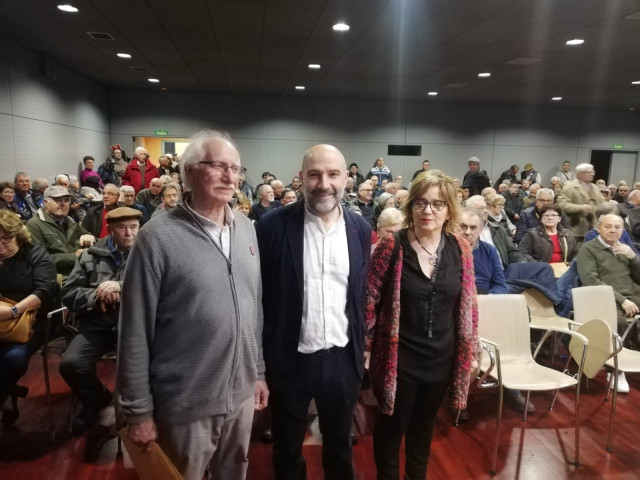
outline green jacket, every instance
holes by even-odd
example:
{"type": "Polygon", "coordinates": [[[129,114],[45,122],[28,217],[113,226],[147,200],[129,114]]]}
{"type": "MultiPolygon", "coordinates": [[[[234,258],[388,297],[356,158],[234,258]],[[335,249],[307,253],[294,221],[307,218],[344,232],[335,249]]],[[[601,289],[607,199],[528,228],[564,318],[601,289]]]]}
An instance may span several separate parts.
{"type": "Polygon", "coordinates": [[[629,296],[640,296],[640,257],[635,256],[632,260],[623,255],[616,255],[597,238],[582,244],[577,256],[577,267],[580,280],[584,286],[603,285],[609,285],[613,288],[617,304],[621,305],[629,296]]]}
{"type": "Polygon", "coordinates": [[[52,256],[58,273],[65,277],[69,275],[75,265],[76,259],[76,251],[81,248],[79,240],[82,235],[90,233],[78,224],[70,217],[65,217],[66,229],[66,233],[43,208],[40,208],[34,216],[28,221],[26,225],[31,235],[33,243],[43,246],[52,256]]]}

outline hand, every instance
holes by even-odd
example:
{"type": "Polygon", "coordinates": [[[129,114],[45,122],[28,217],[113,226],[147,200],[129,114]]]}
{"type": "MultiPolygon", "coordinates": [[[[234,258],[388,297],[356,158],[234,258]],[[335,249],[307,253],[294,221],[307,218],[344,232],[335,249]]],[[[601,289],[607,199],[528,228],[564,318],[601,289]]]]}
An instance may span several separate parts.
{"type": "Polygon", "coordinates": [[[121,290],[120,285],[117,281],[105,281],[98,286],[96,290],[96,295],[97,299],[107,304],[112,304],[120,302],[120,294],[121,290]]]}
{"type": "Polygon", "coordinates": [[[153,445],[157,438],[157,429],[153,418],[150,418],[139,424],[129,425],[128,426],[127,436],[135,445],[142,448],[144,452],[151,452],[153,445]]]}
{"type": "Polygon", "coordinates": [[[583,205],[583,213],[587,215],[594,214],[595,212],[594,208],[590,205],[587,204],[583,205]]]}
{"type": "Polygon", "coordinates": [[[369,369],[371,353],[370,351],[365,351],[364,354],[364,368],[368,370],[369,369]]]}
{"type": "Polygon", "coordinates": [[[520,219],[520,215],[516,213],[515,215],[514,213],[514,218],[515,220],[519,220],[520,219]]]}
{"type": "Polygon", "coordinates": [[[89,247],[94,244],[96,240],[94,236],[90,234],[85,234],[80,237],[79,242],[82,247],[89,247]]]}
{"type": "Polygon", "coordinates": [[[633,302],[627,299],[622,303],[621,307],[624,311],[627,317],[632,317],[637,314],[638,314],[640,310],[637,305],[633,302]]]}
{"type": "Polygon", "coordinates": [[[85,250],[81,248],[81,249],[76,250],[75,255],[76,253],[77,258],[78,257],[82,254],[82,252],[85,250]]]}
{"type": "Polygon", "coordinates": [[[626,256],[628,259],[632,259],[635,257],[635,253],[631,248],[631,247],[625,244],[619,243],[613,247],[612,250],[615,255],[622,255],[626,256]]]}
{"type": "Polygon", "coordinates": [[[0,306],[0,320],[8,320],[13,318],[13,312],[11,308],[9,307],[2,306],[1,308],[0,306]]]}
{"type": "Polygon", "coordinates": [[[268,403],[269,393],[268,386],[264,380],[258,380],[256,383],[254,398],[255,396],[255,410],[261,410],[267,407],[268,403]]]}

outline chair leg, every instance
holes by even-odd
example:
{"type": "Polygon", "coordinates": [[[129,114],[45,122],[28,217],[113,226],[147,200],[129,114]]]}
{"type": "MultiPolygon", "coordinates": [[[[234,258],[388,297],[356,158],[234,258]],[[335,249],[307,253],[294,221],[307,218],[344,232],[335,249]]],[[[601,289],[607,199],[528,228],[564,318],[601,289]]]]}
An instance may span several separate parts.
{"type": "Polygon", "coordinates": [[[528,406],[530,398],[530,391],[527,391],[524,408],[523,415],[523,421],[526,421],[527,419],[527,414],[528,406]]]}
{"type": "Polygon", "coordinates": [[[578,381],[576,386],[575,407],[575,423],[576,421],[575,429],[575,460],[574,465],[577,467],[581,466],[580,461],[580,408],[579,404],[580,394],[580,387],[581,379],[579,376],[578,381]]]}
{"type": "Polygon", "coordinates": [[[48,344],[46,341],[42,348],[43,369],[46,394],[48,410],[49,424],[49,428],[51,440],[52,444],[55,444],[56,440],[55,431],[55,423],[53,411],[48,365],[48,344]]]}
{"type": "Polygon", "coordinates": [[[500,383],[499,390],[499,398],[497,414],[496,421],[496,434],[494,444],[494,448],[493,452],[491,468],[490,473],[494,477],[496,474],[498,449],[499,447],[499,439],[501,424],[501,420],[503,404],[504,394],[504,387],[500,383]]]}
{"type": "MultiPolygon", "coordinates": [[[[611,379],[614,383],[613,387],[613,398],[611,406],[610,417],[607,442],[606,449],[608,452],[612,452],[612,445],[613,425],[617,401],[618,373],[617,357],[613,357],[615,358],[615,368],[612,373],[612,377],[616,377],[611,379]]],[[[608,398],[609,392],[612,389],[608,386],[607,398],[608,398]]]]}

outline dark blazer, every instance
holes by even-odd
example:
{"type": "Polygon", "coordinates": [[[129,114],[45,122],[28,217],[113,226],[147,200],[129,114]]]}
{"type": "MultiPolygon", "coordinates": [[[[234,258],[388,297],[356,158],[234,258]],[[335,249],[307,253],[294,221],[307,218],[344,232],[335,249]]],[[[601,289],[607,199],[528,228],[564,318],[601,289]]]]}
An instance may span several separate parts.
{"type": "MultiPolygon", "coordinates": [[[[267,381],[271,384],[282,385],[290,376],[295,366],[302,319],[304,284],[303,258],[304,252],[304,200],[268,212],[256,225],[260,252],[263,287],[262,297],[264,314],[263,347],[267,381]]],[[[361,379],[364,366],[364,309],[371,244],[371,229],[363,218],[343,207],[350,262],[346,311],[349,322],[349,343],[353,356],[353,366],[361,379]]]]}

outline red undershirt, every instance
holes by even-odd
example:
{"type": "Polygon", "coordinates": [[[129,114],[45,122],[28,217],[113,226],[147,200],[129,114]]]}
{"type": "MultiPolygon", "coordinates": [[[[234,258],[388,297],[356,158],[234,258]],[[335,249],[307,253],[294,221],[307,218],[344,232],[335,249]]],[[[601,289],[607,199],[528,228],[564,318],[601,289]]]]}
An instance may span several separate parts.
{"type": "Polygon", "coordinates": [[[559,240],[559,234],[553,235],[548,235],[553,245],[553,253],[550,261],[551,263],[558,262],[562,262],[563,260],[562,256],[562,252],[559,240]]]}

